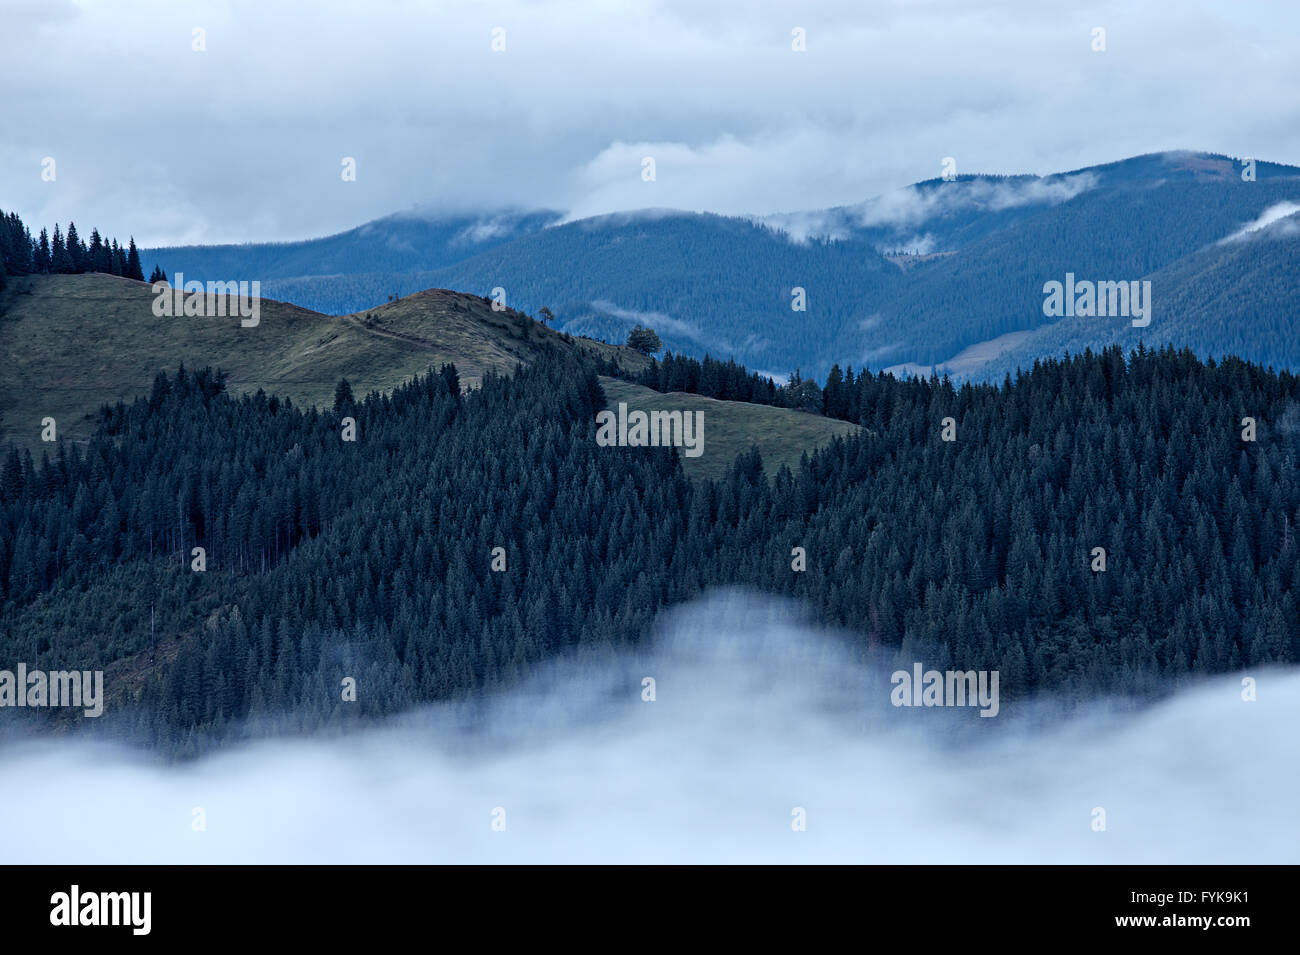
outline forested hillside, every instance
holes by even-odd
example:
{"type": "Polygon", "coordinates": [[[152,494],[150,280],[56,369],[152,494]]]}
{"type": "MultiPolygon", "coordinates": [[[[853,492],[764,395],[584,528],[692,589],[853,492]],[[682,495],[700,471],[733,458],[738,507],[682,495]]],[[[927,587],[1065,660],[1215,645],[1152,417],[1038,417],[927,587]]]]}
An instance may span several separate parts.
{"type": "MultiPolygon", "coordinates": [[[[895,285],[893,298],[879,305],[882,324],[898,333],[889,359],[930,364],[949,358],[966,346],[1008,333],[1048,326],[1057,320],[1043,315],[1044,283],[1074,273],[1078,279],[1125,281],[1152,279],[1152,325],[1118,339],[1114,333],[1119,323],[1100,317],[1070,323],[1089,347],[1136,342],[1136,337],[1190,347],[1203,355],[1225,353],[1225,343],[1208,329],[1181,321],[1188,309],[1198,309],[1197,270],[1169,269],[1174,262],[1209,248],[1283,201],[1300,201],[1300,179],[1276,179],[1248,183],[1230,179],[1190,183],[1126,184],[1110,190],[1090,192],[974,243],[956,255],[936,258],[911,268],[906,285],[895,285]]],[[[1258,348],[1267,353],[1267,360],[1291,367],[1300,365],[1290,334],[1274,335],[1280,329],[1256,327],[1258,348]]],[[[1255,290],[1255,297],[1290,328],[1297,316],[1295,300],[1267,282],[1255,290]]],[[[1227,301],[1216,309],[1238,323],[1246,315],[1239,301],[1227,301]]],[[[1291,256],[1281,269],[1294,274],[1298,261],[1291,256]]],[[[1035,358],[1062,354],[1055,349],[1036,353],[1035,358]]]]}
{"type": "Polygon", "coordinates": [[[865,242],[793,242],[785,235],[744,219],[676,213],[648,213],[581,220],[520,238],[441,269],[415,273],[366,273],[278,280],[266,283],[267,294],[331,313],[361,309],[394,293],[429,287],[462,288],[484,296],[503,288],[507,304],[530,312],[549,306],[565,332],[621,342],[635,324],[651,324],[669,348],[688,351],[721,353],[778,374],[790,373],[789,362],[818,362],[824,349],[844,332],[856,335],[866,305],[877,300],[901,271],[865,242]],[[795,287],[804,289],[803,309],[795,311],[795,287]]]}
{"type": "MultiPolygon", "coordinates": [[[[441,267],[540,229],[561,217],[559,213],[547,211],[500,210],[481,214],[419,212],[396,214],[332,236],[304,241],[163,247],[146,250],[150,262],[157,261],[168,274],[181,270],[188,279],[206,280],[258,279],[264,282],[306,276],[333,276],[346,274],[419,272],[441,267]]],[[[386,286],[382,295],[352,300],[349,306],[331,310],[339,314],[371,308],[399,289],[402,295],[429,287],[400,282],[386,286]]],[[[297,304],[317,308],[307,302],[294,299],[297,304]]]]}
{"type": "MultiPolygon", "coordinates": [[[[450,366],[380,396],[339,388],[333,407],[318,413],[266,394],[233,397],[211,371],[159,377],[148,398],[109,409],[89,445],[60,444],[42,463],[13,448],[0,469],[0,581],[4,596],[2,653],[45,668],[105,668],[108,711],[90,730],[133,734],[172,755],[191,754],[268,719],[310,730],[513,683],[535,663],[569,647],[622,647],[646,639],[658,611],[717,585],[738,584],[803,598],[823,620],[846,627],[863,648],[876,643],[933,666],[1000,670],[1004,702],[1047,688],[1080,699],[1112,691],[1151,692],[1181,676],[1300,658],[1297,439],[1300,381],[1235,360],[1204,364],[1188,352],[1112,351],[1041,364],[1030,374],[995,388],[837,371],[825,385],[793,390],[865,429],[774,475],[749,453],[719,482],[687,480],[672,449],[598,447],[593,415],[604,404],[594,359],[576,355],[539,362],[463,395],[450,366]],[[341,681],[356,678],[357,702],[342,702],[341,681]],[[792,571],[793,547],[806,548],[807,571],[792,571]],[[1257,420],[1258,441],[1242,441],[1245,416],[1257,420]],[[955,419],[955,441],[941,440],[942,418],[955,419]],[[206,570],[193,570],[193,547],[206,548],[206,570]],[[355,418],[356,441],[343,441],[345,416],[355,418]],[[492,569],[495,547],[504,548],[505,569],[492,569]],[[1093,570],[1098,546],[1106,550],[1106,570],[1093,570]]],[[[679,367],[674,376],[741,391],[746,372],[679,367]]]]}
{"type": "MultiPolygon", "coordinates": [[[[1091,281],[1151,280],[1155,313],[1141,340],[1190,348],[1204,358],[1230,349],[1214,326],[1253,327],[1249,358],[1300,369],[1300,350],[1291,331],[1298,313],[1281,275],[1300,273],[1292,245],[1273,250],[1271,272],[1241,295],[1208,302],[1198,263],[1218,242],[1282,203],[1300,203],[1300,168],[1260,161],[1248,170],[1241,160],[1213,154],[1172,151],[1046,176],[958,175],[952,180],[932,179],[853,205],[752,219],[651,209],[556,224],[553,212],[435,219],[390,217],[337,236],[301,243],[158,250],[163,266],[195,278],[261,278],[266,295],[330,314],[357,312],[425,288],[446,286],[486,296],[501,288],[509,305],[531,313],[548,306],[561,330],[614,341],[635,324],[650,324],[673,351],[729,357],[762,371],[784,376],[798,369],[823,377],[836,361],[872,368],[943,365],[964,349],[1009,334],[1050,329],[1056,319],[1043,315],[1044,282],[1063,280],[1067,272],[1091,281]]],[[[1059,355],[1066,336],[1078,347],[1134,346],[1138,338],[1099,319],[1024,338],[1015,354],[988,367],[989,380],[999,380],[1003,368],[1059,355]]]]}
{"type": "Polygon", "coordinates": [[[995,380],[1019,367],[1028,368],[1041,356],[1083,351],[1101,337],[1132,349],[1141,340],[1154,347],[1189,341],[1202,343],[1198,350],[1205,355],[1231,355],[1274,367],[1293,367],[1300,350],[1300,226],[1300,216],[1292,215],[1269,227],[1251,233],[1236,241],[1212,244],[1151,274],[1155,314],[1149,328],[1133,328],[1127,319],[1110,317],[1066,318],[1042,328],[971,374],[995,380]]]}

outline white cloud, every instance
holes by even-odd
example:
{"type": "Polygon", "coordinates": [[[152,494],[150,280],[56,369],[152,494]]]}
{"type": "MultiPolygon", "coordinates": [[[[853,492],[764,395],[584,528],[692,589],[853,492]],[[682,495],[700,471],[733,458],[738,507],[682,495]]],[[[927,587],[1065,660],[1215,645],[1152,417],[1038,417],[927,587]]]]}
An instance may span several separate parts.
{"type": "Polygon", "coordinates": [[[1056,205],[1097,186],[1097,176],[1091,172],[1046,179],[1008,180],[976,179],[900,189],[866,201],[848,210],[860,226],[882,225],[914,228],[940,217],[967,211],[997,211],[1033,204],[1056,205]]]}
{"type": "Polygon", "coordinates": [[[938,244],[933,235],[927,233],[912,236],[901,241],[895,247],[897,251],[918,255],[927,255],[937,250],[938,244]]]}
{"type": "Polygon", "coordinates": [[[1282,201],[1267,208],[1257,219],[1221,240],[1220,244],[1238,241],[1267,229],[1273,237],[1295,235],[1300,228],[1300,220],[1288,219],[1300,211],[1300,203],[1289,201],[1282,201]],[[1283,224],[1273,230],[1269,228],[1280,222],[1283,224]]]}
{"type": "Polygon", "coordinates": [[[69,220],[135,236],[142,245],[295,238],[345,229],[421,201],[454,202],[479,208],[546,207],[584,215],[654,205],[756,215],[850,204],[939,174],[942,157],[955,157],[958,171],[1049,173],[1162,149],[1194,148],[1287,161],[1300,157],[1300,131],[1289,110],[1300,95],[1300,10],[1288,2],[1193,2],[1044,4],[1037,0],[887,2],[866,7],[844,0],[796,10],[776,2],[694,4],[671,0],[542,4],[523,1],[361,4],[347,0],[224,0],[35,4],[7,6],[0,86],[6,93],[5,135],[0,146],[0,205],[42,224],[69,220]],[[1089,50],[1090,29],[1099,22],[1109,28],[1106,53],[1089,50]],[[58,159],[57,183],[39,180],[44,155],[58,159]],[[808,52],[791,52],[790,29],[807,29],[808,52]],[[642,182],[640,160],[656,155],[658,181],[642,182]],[[357,181],[339,179],[343,156],[357,159],[357,181]],[[490,50],[494,26],[506,28],[507,52],[490,50]],[[207,52],[191,50],[193,28],[206,28],[207,52]],[[1240,77],[1250,76],[1250,96],[1240,93],[1240,77]]]}
{"type": "Polygon", "coordinates": [[[668,862],[1081,863],[1300,863],[1300,819],[1293,800],[1300,775],[1292,732],[1300,722],[1300,671],[1258,670],[1259,701],[1243,703],[1237,675],[1206,680],[1146,709],[1098,705],[1064,719],[1047,703],[1028,705],[1003,698],[998,718],[979,718],[974,710],[894,707],[888,703],[895,660],[877,657],[863,668],[834,637],[806,627],[788,605],[732,593],[682,608],[671,618],[658,650],[638,656],[560,665],[486,707],[472,735],[461,728],[464,712],[435,707],[383,728],[329,741],[285,741],[244,746],[194,764],[162,769],[125,754],[61,740],[7,749],[0,818],[23,821],[6,832],[5,859],[12,864],[173,863],[668,862]],[[642,678],[656,678],[656,702],[642,702],[642,678]],[[791,830],[793,808],[806,809],[807,831],[791,830]],[[206,811],[207,831],[191,830],[193,807],[206,811]],[[1107,831],[1091,830],[1094,807],[1106,810],[1107,831]],[[505,808],[506,831],[491,831],[492,811],[505,808]]]}

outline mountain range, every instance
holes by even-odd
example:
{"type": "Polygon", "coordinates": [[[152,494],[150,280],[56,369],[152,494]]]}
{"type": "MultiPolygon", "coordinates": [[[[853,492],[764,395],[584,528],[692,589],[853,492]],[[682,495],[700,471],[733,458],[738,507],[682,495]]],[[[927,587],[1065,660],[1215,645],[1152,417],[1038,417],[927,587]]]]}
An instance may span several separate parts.
{"type": "Polygon", "coordinates": [[[191,280],[261,279],[265,295],[328,314],[352,314],[429,287],[503,296],[507,305],[531,313],[548,306],[564,332],[621,342],[632,325],[647,324],[675,352],[728,358],[778,377],[796,370],[823,377],[834,364],[990,381],[1065,350],[1171,343],[1210,357],[1231,353],[1267,364],[1300,368],[1300,344],[1293,330],[1300,248],[1300,167],[1206,153],[1178,152],[1147,155],[1047,176],[966,175],[928,180],[851,206],[748,218],[652,208],[571,221],[551,210],[508,210],[479,214],[416,211],[389,216],[333,236],[299,242],[145,249],[143,260],[191,280]],[[1054,318],[1044,314],[1044,284],[1069,274],[1095,281],[1151,281],[1154,320],[1140,329],[1117,317],[1054,318]]]}

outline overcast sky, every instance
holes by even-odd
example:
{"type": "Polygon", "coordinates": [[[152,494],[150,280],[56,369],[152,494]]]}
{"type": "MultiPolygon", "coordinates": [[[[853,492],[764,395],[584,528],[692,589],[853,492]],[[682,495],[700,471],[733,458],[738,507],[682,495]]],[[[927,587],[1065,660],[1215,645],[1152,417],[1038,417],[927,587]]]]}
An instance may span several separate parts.
{"type": "Polygon", "coordinates": [[[36,224],[76,221],[146,245],[298,238],[326,234],[411,207],[550,207],[576,216],[649,206],[757,214],[848,204],[940,173],[941,158],[953,156],[958,172],[1050,173],[1153,151],[1184,148],[1300,163],[1300,5],[1293,0],[1189,0],[1101,3],[1079,0],[854,0],[814,3],[755,0],[641,0],[574,3],[296,0],[185,2],[181,0],[0,0],[0,207],[36,224]],[[356,182],[341,179],[343,157],[356,160],[356,182]],[[641,178],[645,156],[655,157],[656,181],[641,178]],[[1105,28],[1105,52],[1093,51],[1093,28],[1105,28]],[[794,28],[805,30],[806,51],[792,50],[794,28]],[[42,179],[45,157],[54,158],[54,182],[42,179]],[[504,29],[504,51],[493,50],[495,28],[504,29]]]}

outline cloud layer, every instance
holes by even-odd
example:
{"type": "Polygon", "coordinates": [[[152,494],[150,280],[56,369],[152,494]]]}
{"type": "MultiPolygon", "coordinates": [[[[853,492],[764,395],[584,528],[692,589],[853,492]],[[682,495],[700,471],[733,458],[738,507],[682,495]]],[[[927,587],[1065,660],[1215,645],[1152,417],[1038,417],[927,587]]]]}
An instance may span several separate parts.
{"type": "Polygon", "coordinates": [[[859,3],[840,0],[795,8],[768,0],[719,0],[708,5],[662,0],[550,3],[411,0],[380,5],[341,0],[209,0],[185,5],[149,0],[122,6],[79,0],[11,0],[6,6],[0,85],[5,91],[6,131],[0,146],[0,205],[36,222],[96,224],[114,234],[134,233],[141,245],[296,238],[336,231],[418,203],[555,208],[577,216],[652,206],[759,215],[850,204],[939,174],[942,157],[954,157],[957,172],[1052,173],[1150,151],[1190,148],[1289,161],[1300,157],[1300,132],[1291,110],[1300,95],[1300,10],[1285,0],[1127,3],[1018,0],[859,3]],[[343,158],[356,159],[356,182],[341,181],[343,158]],[[56,181],[41,181],[43,158],[56,159],[56,181]],[[1106,29],[1106,51],[1092,51],[1092,30],[1106,29]],[[647,155],[657,160],[654,182],[640,175],[647,155]],[[805,30],[806,51],[792,51],[793,29],[805,30]]]}
{"type": "Polygon", "coordinates": [[[1004,699],[997,719],[979,718],[975,710],[893,707],[889,702],[892,660],[864,663],[849,654],[843,641],[804,625],[791,605],[725,592],[677,611],[654,649],[641,656],[565,661],[480,711],[430,708],[387,728],[329,741],[281,741],[250,746],[179,768],[162,769],[118,752],[72,743],[7,748],[0,817],[24,821],[6,836],[3,859],[11,863],[232,862],[609,862],[1300,863],[1300,821],[1293,798],[1300,779],[1300,671],[1257,671],[1258,701],[1243,702],[1239,675],[1208,680],[1144,710],[1102,705],[1065,717],[1047,703],[1028,706],[1004,699]],[[655,701],[642,700],[644,677],[655,679],[655,701]],[[195,807],[204,810],[206,830],[192,829],[195,807]],[[1106,831],[1092,828],[1097,808],[1105,810],[1106,831]],[[791,828],[799,809],[806,813],[806,832],[791,828]]]}

